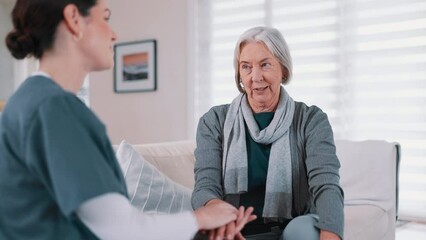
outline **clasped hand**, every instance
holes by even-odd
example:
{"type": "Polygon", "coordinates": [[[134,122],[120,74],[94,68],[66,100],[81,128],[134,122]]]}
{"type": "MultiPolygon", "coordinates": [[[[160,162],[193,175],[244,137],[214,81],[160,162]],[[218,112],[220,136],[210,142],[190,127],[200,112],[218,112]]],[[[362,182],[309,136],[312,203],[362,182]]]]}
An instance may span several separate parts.
{"type": "Polygon", "coordinates": [[[207,232],[209,236],[209,240],[220,240],[224,239],[229,240],[235,239],[239,240],[246,239],[242,235],[240,231],[243,229],[246,224],[256,219],[256,215],[251,214],[254,210],[252,206],[246,209],[242,206],[237,209],[230,204],[224,201],[217,199],[210,200],[205,206],[207,207],[215,205],[215,207],[231,208],[238,212],[236,219],[225,224],[220,227],[215,229],[209,230],[207,232]]]}

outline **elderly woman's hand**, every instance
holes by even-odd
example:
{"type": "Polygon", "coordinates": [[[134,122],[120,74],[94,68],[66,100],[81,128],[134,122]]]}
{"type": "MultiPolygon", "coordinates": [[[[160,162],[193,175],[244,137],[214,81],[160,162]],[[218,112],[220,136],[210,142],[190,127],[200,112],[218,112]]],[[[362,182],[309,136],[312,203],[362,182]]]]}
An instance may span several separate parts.
{"type": "Polygon", "coordinates": [[[204,230],[215,229],[231,222],[235,222],[239,217],[240,213],[236,208],[231,205],[227,204],[207,204],[203,207],[198,209],[194,212],[200,230],[204,230]]]}
{"type": "MultiPolygon", "coordinates": [[[[226,239],[245,239],[240,232],[247,223],[252,221],[256,219],[256,215],[252,215],[254,208],[250,207],[246,209],[242,206],[238,210],[238,216],[236,220],[229,223],[216,229],[209,231],[209,239],[213,240],[226,239]]],[[[220,205],[233,206],[226,202],[222,200],[217,199],[213,199],[208,202],[205,206],[214,205],[220,205]]]]}
{"type": "Polygon", "coordinates": [[[322,230],[320,232],[320,240],[340,240],[340,237],[334,233],[328,231],[322,230]]]}

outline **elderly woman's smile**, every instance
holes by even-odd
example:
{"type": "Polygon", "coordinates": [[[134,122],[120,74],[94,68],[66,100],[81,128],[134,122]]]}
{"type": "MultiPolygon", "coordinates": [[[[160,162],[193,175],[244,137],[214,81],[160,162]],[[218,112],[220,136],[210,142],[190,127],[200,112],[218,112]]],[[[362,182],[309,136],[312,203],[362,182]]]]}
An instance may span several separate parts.
{"type": "Polygon", "coordinates": [[[268,88],[268,86],[264,86],[266,87],[256,87],[252,89],[256,92],[259,92],[264,93],[262,92],[268,88]]]}

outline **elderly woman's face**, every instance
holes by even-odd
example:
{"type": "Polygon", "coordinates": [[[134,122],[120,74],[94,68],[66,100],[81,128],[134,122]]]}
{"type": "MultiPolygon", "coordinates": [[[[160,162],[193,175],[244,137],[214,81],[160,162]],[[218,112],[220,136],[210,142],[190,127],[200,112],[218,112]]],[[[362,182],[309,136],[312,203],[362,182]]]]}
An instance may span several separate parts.
{"type": "Polygon", "coordinates": [[[249,103],[254,112],[274,111],[278,104],[280,93],[280,86],[283,76],[283,71],[281,65],[278,60],[266,47],[263,43],[253,42],[244,44],[240,52],[239,66],[239,73],[247,95],[249,103]]]}

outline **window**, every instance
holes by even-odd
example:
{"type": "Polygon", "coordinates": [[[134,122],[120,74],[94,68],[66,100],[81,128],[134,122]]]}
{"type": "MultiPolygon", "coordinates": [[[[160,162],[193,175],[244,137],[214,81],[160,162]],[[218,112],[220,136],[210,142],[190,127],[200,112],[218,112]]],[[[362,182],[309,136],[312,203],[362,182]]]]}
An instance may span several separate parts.
{"type": "Polygon", "coordinates": [[[293,58],[294,70],[293,79],[285,87],[295,100],[319,106],[327,113],[333,127],[336,138],[359,140],[366,139],[381,139],[400,142],[402,149],[402,156],[400,172],[400,217],[426,219],[426,106],[426,44],[426,2],[422,0],[302,0],[298,1],[282,0],[217,0],[213,1],[195,1],[195,32],[193,33],[195,45],[193,65],[194,70],[194,123],[212,106],[231,102],[238,93],[234,82],[233,55],[234,46],[240,34],[251,27],[259,25],[271,26],[279,29],[283,34],[289,46],[293,58]]]}

